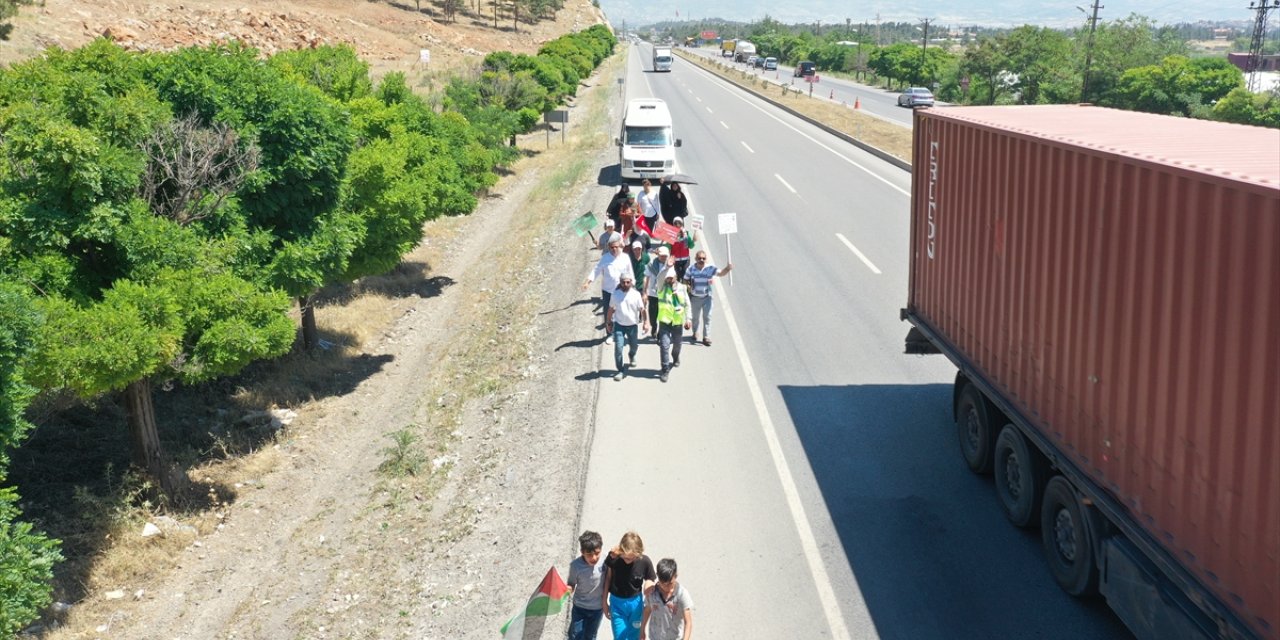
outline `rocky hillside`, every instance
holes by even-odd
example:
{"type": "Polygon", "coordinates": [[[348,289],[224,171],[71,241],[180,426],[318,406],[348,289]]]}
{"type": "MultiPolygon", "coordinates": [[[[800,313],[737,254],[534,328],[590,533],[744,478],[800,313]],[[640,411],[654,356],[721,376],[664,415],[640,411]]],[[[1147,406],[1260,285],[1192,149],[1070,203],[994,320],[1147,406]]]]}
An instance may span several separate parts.
{"type": "Polygon", "coordinates": [[[564,7],[553,17],[530,24],[522,18],[515,31],[510,13],[500,8],[496,29],[491,0],[464,0],[462,9],[449,21],[434,2],[425,0],[418,11],[411,0],[242,0],[236,3],[205,0],[45,0],[44,6],[23,7],[9,41],[0,43],[0,64],[8,64],[34,56],[49,47],[75,48],[99,36],[107,36],[134,50],[163,50],[227,40],[240,40],[268,54],[279,50],[339,43],[349,43],[380,72],[415,69],[422,49],[430,50],[430,71],[459,67],[496,49],[531,53],[551,38],[605,21],[602,12],[588,0],[566,0],[564,7]]]}

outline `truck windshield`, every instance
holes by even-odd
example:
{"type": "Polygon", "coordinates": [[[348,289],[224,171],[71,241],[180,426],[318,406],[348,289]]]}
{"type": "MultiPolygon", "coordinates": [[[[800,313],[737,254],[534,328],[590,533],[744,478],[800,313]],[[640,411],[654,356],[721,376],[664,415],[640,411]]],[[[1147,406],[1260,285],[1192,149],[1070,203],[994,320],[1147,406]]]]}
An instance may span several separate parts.
{"type": "Polygon", "coordinates": [[[628,145],[643,146],[665,146],[671,144],[671,131],[670,127],[634,127],[630,126],[625,128],[625,137],[624,144],[628,145]]]}
{"type": "Polygon", "coordinates": [[[658,62],[663,63],[668,63],[672,61],[672,58],[669,56],[658,56],[654,59],[658,62]]]}

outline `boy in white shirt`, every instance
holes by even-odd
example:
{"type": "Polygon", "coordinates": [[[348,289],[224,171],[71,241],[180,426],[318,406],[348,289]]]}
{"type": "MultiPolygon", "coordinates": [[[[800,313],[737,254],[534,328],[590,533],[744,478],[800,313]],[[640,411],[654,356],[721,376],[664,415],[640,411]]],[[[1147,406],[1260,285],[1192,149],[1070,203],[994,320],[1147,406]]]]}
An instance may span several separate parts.
{"type": "Polygon", "coordinates": [[[692,636],[692,611],[694,606],[690,593],[677,582],[677,565],[675,559],[665,558],[658,562],[656,571],[658,579],[657,585],[645,596],[645,605],[641,629],[640,640],[690,640],[692,636]]]}

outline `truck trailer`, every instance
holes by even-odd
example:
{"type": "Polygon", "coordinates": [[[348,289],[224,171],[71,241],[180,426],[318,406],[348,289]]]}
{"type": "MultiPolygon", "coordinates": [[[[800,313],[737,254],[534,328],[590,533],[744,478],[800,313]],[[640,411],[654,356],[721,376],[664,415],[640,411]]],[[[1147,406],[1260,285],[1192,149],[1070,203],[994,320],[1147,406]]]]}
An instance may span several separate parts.
{"type": "Polygon", "coordinates": [[[736,46],[736,40],[730,39],[726,39],[721,42],[721,57],[733,57],[736,46]]]}
{"type": "Polygon", "coordinates": [[[734,58],[736,62],[747,62],[748,58],[756,54],[756,46],[751,42],[743,40],[738,40],[734,54],[734,58]]]}
{"type": "Polygon", "coordinates": [[[1212,638],[1280,639],[1280,130],[1075,105],[942,108],[915,112],[908,301],[901,317],[910,322],[906,352],[944,354],[957,368],[951,407],[961,456],[972,472],[994,474],[996,501],[1014,526],[1038,528],[1051,575],[1071,596],[1101,595],[1136,637],[1145,640],[1212,638]]]}

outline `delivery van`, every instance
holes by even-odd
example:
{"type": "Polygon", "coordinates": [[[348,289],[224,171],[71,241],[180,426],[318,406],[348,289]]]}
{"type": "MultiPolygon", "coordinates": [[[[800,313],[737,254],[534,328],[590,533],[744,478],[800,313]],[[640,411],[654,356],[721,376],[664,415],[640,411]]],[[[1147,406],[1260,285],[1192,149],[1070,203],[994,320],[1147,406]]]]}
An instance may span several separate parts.
{"type": "Polygon", "coordinates": [[[614,140],[620,151],[620,170],[623,179],[655,179],[674,172],[675,148],[681,146],[681,139],[674,138],[672,120],[669,109],[663,100],[651,98],[630,100],[622,124],[621,135],[614,140]]]}

